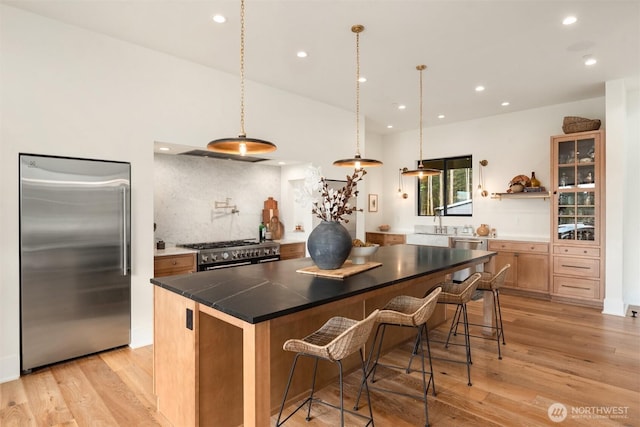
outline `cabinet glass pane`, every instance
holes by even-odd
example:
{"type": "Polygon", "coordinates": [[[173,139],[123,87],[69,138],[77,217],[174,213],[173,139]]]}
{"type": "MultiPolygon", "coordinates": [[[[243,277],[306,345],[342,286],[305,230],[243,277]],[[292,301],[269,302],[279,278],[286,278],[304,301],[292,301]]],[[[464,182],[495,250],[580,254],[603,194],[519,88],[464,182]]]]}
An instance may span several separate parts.
{"type": "Polygon", "coordinates": [[[558,148],[558,164],[570,164],[575,163],[575,141],[568,141],[559,143],[558,148]]]}
{"type": "Polygon", "coordinates": [[[563,188],[572,187],[570,186],[576,185],[575,174],[575,169],[572,165],[571,167],[560,167],[559,170],[559,175],[558,173],[559,178],[558,187],[563,188]]]}
{"type": "Polygon", "coordinates": [[[584,191],[586,192],[581,192],[577,193],[577,203],[578,205],[589,206],[594,206],[595,194],[593,191],[584,191]]]}
{"type": "Polygon", "coordinates": [[[577,231],[576,238],[578,240],[589,240],[593,241],[595,236],[593,222],[593,218],[578,217],[577,220],[578,222],[576,227],[577,231]]]}
{"type": "Polygon", "coordinates": [[[577,181],[578,185],[582,188],[593,188],[595,184],[595,170],[593,165],[581,165],[577,167],[577,181]]]}
{"type": "Polygon", "coordinates": [[[577,146],[576,157],[578,162],[582,163],[595,162],[595,141],[592,137],[591,139],[579,140],[577,142],[577,146]]]}
{"type": "Polygon", "coordinates": [[[576,196],[574,192],[563,192],[559,194],[558,198],[558,202],[560,206],[574,205],[576,198],[576,196]]]}

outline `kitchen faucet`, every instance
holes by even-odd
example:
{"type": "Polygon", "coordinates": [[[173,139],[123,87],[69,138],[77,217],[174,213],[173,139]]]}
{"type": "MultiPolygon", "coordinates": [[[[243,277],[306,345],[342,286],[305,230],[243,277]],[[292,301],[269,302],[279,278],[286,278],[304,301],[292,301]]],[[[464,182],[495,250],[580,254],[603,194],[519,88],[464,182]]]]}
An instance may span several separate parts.
{"type": "Polygon", "coordinates": [[[435,227],[435,233],[438,234],[443,234],[442,217],[442,212],[436,209],[434,217],[434,222],[436,221],[436,217],[438,219],[438,223],[439,225],[435,227]]]}

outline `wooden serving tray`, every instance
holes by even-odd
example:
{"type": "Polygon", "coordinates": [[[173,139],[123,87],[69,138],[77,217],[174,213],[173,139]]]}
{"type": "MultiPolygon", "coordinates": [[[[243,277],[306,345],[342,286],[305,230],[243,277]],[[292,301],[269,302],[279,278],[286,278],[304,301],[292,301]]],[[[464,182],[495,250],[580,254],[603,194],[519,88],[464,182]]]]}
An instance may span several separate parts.
{"type": "Polygon", "coordinates": [[[338,279],[342,279],[361,272],[381,266],[383,263],[369,261],[362,264],[353,264],[351,260],[347,260],[340,268],[333,270],[323,270],[314,265],[312,266],[296,270],[297,273],[310,274],[316,276],[338,279]]]}

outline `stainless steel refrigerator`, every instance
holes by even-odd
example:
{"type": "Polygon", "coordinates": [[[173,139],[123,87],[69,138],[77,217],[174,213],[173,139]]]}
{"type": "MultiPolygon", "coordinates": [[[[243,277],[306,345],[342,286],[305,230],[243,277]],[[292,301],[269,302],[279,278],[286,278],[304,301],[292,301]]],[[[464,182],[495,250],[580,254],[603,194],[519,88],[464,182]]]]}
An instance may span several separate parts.
{"type": "Polygon", "coordinates": [[[20,299],[21,321],[21,370],[28,373],[34,368],[128,344],[130,340],[130,163],[20,154],[19,159],[20,165],[20,299]]]}

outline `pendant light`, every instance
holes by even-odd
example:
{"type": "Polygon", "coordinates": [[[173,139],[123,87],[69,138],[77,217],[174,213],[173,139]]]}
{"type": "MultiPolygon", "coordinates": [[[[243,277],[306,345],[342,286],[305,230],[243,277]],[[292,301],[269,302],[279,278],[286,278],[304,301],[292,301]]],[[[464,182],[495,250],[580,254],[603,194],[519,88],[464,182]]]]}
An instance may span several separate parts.
{"type": "Polygon", "coordinates": [[[423,142],[423,78],[423,71],[428,67],[425,65],[419,65],[415,67],[420,72],[419,88],[420,86],[420,101],[419,105],[420,123],[419,134],[420,156],[417,169],[411,170],[405,170],[401,173],[405,176],[417,176],[420,178],[438,175],[442,172],[436,169],[428,169],[423,166],[423,154],[422,150],[423,142]]]}
{"type": "Polygon", "coordinates": [[[244,104],[245,92],[244,55],[245,51],[245,1],[241,0],[240,21],[241,34],[240,35],[240,133],[237,138],[225,138],[214,140],[208,143],[207,148],[210,151],[222,153],[239,155],[243,156],[247,154],[258,154],[270,152],[276,150],[276,145],[268,141],[252,138],[247,138],[245,130],[245,102],[244,104]]]}
{"type": "Polygon", "coordinates": [[[334,166],[348,167],[352,167],[356,169],[361,169],[364,167],[370,167],[381,166],[382,162],[377,160],[362,158],[360,154],[360,133],[359,129],[360,113],[360,47],[359,43],[360,33],[365,30],[363,25],[352,25],[351,30],[356,36],[356,152],[354,158],[343,159],[332,162],[334,166]]]}
{"type": "Polygon", "coordinates": [[[483,197],[487,197],[489,193],[488,192],[485,188],[483,172],[483,168],[488,165],[488,161],[486,160],[482,160],[478,162],[480,166],[479,169],[479,179],[478,190],[481,196],[483,197]]]}

